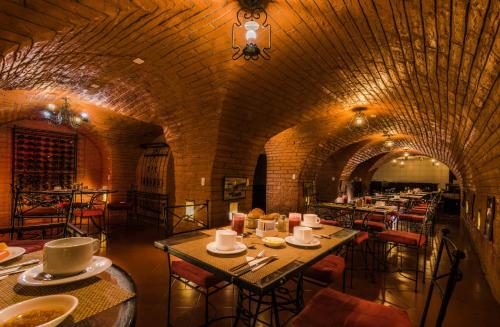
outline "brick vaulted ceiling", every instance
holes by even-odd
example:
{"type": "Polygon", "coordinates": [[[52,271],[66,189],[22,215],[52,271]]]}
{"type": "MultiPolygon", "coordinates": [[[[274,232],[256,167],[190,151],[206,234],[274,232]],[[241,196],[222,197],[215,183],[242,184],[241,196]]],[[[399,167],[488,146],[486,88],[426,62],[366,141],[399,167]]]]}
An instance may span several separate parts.
{"type": "Polygon", "coordinates": [[[380,154],[381,132],[387,130],[393,132],[401,147],[406,146],[418,153],[435,157],[447,164],[466,186],[499,192],[499,100],[500,42],[498,36],[500,0],[274,0],[266,3],[274,39],[270,60],[250,62],[231,60],[231,28],[240,5],[234,0],[117,0],[111,1],[0,0],[0,88],[5,91],[21,89],[36,95],[68,93],[85,102],[163,127],[167,138],[177,156],[176,169],[184,173],[193,169],[192,177],[211,176],[213,180],[232,171],[252,176],[258,155],[266,145],[267,153],[281,148],[294,154],[298,173],[305,176],[342,148],[358,142],[359,146],[346,169],[352,172],[358,164],[380,154]],[[367,106],[376,117],[371,119],[370,130],[352,133],[344,127],[352,114],[347,110],[358,105],[367,106]],[[141,66],[131,62],[137,56],[146,61],[141,66]]]}

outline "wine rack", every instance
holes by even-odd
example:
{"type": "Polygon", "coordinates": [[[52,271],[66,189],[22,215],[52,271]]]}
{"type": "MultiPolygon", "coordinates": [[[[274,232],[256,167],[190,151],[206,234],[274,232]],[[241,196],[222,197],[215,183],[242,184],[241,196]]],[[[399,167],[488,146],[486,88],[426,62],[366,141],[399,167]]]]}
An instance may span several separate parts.
{"type": "Polygon", "coordinates": [[[62,189],[71,189],[72,186],[76,179],[76,171],[77,137],[76,133],[66,133],[14,127],[13,132],[12,180],[14,186],[23,190],[50,190],[59,185],[62,189]]]}

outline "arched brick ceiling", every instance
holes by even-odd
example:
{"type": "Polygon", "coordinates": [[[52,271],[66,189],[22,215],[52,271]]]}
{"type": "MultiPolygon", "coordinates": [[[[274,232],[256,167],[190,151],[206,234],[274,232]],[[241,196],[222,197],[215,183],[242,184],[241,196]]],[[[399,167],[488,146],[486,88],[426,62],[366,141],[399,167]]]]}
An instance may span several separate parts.
{"type": "MultiPolygon", "coordinates": [[[[88,101],[129,116],[162,125],[171,142],[188,143],[183,151],[205,151],[213,153],[202,160],[227,160],[227,145],[241,143],[258,152],[267,139],[305,121],[317,121],[313,143],[324,145],[343,138],[342,146],[368,137],[364,135],[345,137],[344,111],[356,105],[365,105],[377,112],[380,126],[409,137],[409,147],[439,159],[464,176],[470,187],[494,188],[498,184],[499,128],[498,109],[499,99],[500,44],[498,34],[500,0],[449,1],[441,0],[283,0],[270,2],[267,7],[273,30],[273,47],[270,61],[231,61],[230,28],[239,7],[237,1],[179,1],[96,1],[12,1],[0,0],[0,89],[27,89],[34,93],[61,89],[81,94],[88,101]],[[145,64],[136,65],[131,62],[136,57],[144,58],[145,64]],[[330,135],[319,133],[333,124],[330,135]],[[91,84],[100,85],[98,89],[90,89],[91,84]],[[249,130],[236,136],[233,132],[249,130]]],[[[235,157],[254,161],[254,156],[245,156],[246,146],[230,149],[235,157]]],[[[185,163],[194,161],[183,152],[185,163]]]]}

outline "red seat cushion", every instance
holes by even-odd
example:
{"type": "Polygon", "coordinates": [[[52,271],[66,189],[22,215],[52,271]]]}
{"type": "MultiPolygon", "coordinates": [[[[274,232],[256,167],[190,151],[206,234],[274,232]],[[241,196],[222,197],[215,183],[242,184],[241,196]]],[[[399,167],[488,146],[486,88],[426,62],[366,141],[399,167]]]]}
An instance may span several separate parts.
{"type": "Polygon", "coordinates": [[[35,207],[37,208],[32,208],[24,210],[22,214],[23,214],[23,216],[39,217],[48,216],[56,216],[61,214],[61,212],[58,208],[52,207],[35,207]]]}
{"type": "Polygon", "coordinates": [[[99,209],[86,209],[80,210],[82,209],[78,209],[74,210],[74,216],[78,217],[82,216],[83,217],[95,217],[102,216],[103,214],[103,210],[99,209]]]}
{"type": "Polygon", "coordinates": [[[51,240],[11,240],[6,242],[8,246],[20,247],[25,249],[27,254],[28,253],[43,250],[44,244],[48,242],[51,240]]]}
{"type": "Polygon", "coordinates": [[[384,222],[385,218],[385,216],[381,214],[370,214],[368,217],[369,220],[372,221],[380,222],[384,222]]]}
{"type": "Polygon", "coordinates": [[[334,226],[338,226],[338,222],[334,220],[321,219],[320,223],[326,225],[334,226]]]}
{"type": "Polygon", "coordinates": [[[206,289],[207,289],[219,283],[223,280],[214,274],[207,271],[192,264],[182,260],[175,260],[171,262],[171,267],[172,273],[184,278],[206,289]]]}
{"type": "Polygon", "coordinates": [[[115,203],[110,203],[107,205],[107,209],[112,210],[128,210],[132,208],[132,206],[130,203],[124,202],[113,202],[115,203]]]}
{"type": "Polygon", "coordinates": [[[402,220],[416,222],[422,222],[425,218],[425,216],[424,215],[406,214],[403,213],[399,214],[399,219],[402,220]]]}
{"type": "Polygon", "coordinates": [[[357,234],[354,239],[354,243],[357,245],[361,244],[369,239],[369,235],[368,232],[364,231],[357,234]]]}
{"type": "Polygon", "coordinates": [[[339,280],[341,278],[346,266],[344,258],[340,256],[334,255],[328,255],[313,265],[308,269],[304,272],[304,276],[318,281],[327,284],[333,283],[335,280],[339,280]]]}
{"type": "MultiPolygon", "coordinates": [[[[382,231],[385,229],[385,225],[383,222],[369,221],[367,223],[369,229],[375,230],[378,231],[382,231]]],[[[356,220],[355,219],[354,224],[357,228],[360,228],[363,224],[363,220],[356,220]]]]}
{"type": "Polygon", "coordinates": [[[428,209],[412,209],[411,208],[410,213],[415,214],[426,214],[427,210],[428,209]]]}
{"type": "Polygon", "coordinates": [[[296,327],[331,327],[344,326],[367,327],[410,327],[411,323],[406,312],[397,308],[376,303],[362,299],[343,293],[341,293],[330,288],[324,288],[315,295],[308,304],[293,321],[292,325],[296,327]]]}
{"type": "Polygon", "coordinates": [[[415,245],[424,246],[426,238],[424,234],[420,239],[420,233],[414,233],[410,232],[395,230],[388,230],[378,233],[377,235],[380,239],[387,242],[391,242],[399,244],[410,245],[417,246],[415,245]]]}

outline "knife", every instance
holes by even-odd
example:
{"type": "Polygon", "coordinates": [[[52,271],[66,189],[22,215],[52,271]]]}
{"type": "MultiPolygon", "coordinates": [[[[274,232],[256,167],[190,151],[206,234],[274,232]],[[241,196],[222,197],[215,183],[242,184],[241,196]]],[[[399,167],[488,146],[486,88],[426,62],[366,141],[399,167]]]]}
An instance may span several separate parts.
{"type": "Polygon", "coordinates": [[[242,269],[236,272],[235,271],[235,275],[239,277],[240,276],[249,272],[252,271],[253,268],[255,268],[260,265],[266,263],[268,263],[275,260],[276,258],[275,256],[271,256],[269,257],[263,258],[263,259],[253,263],[253,264],[250,265],[250,264],[242,269]]]}
{"type": "Polygon", "coordinates": [[[5,277],[14,274],[20,273],[29,270],[27,269],[19,269],[19,267],[14,267],[16,268],[13,268],[3,272],[0,272],[0,277],[5,277]]]}
{"type": "Polygon", "coordinates": [[[259,264],[250,270],[253,272],[257,271],[258,270],[268,264],[278,259],[275,257],[271,257],[271,260],[269,260],[259,264]]]}
{"type": "Polygon", "coordinates": [[[10,269],[24,266],[38,263],[41,261],[38,259],[33,259],[28,261],[27,261],[12,265],[3,267],[0,267],[0,274],[5,270],[10,270],[10,269]]]}

